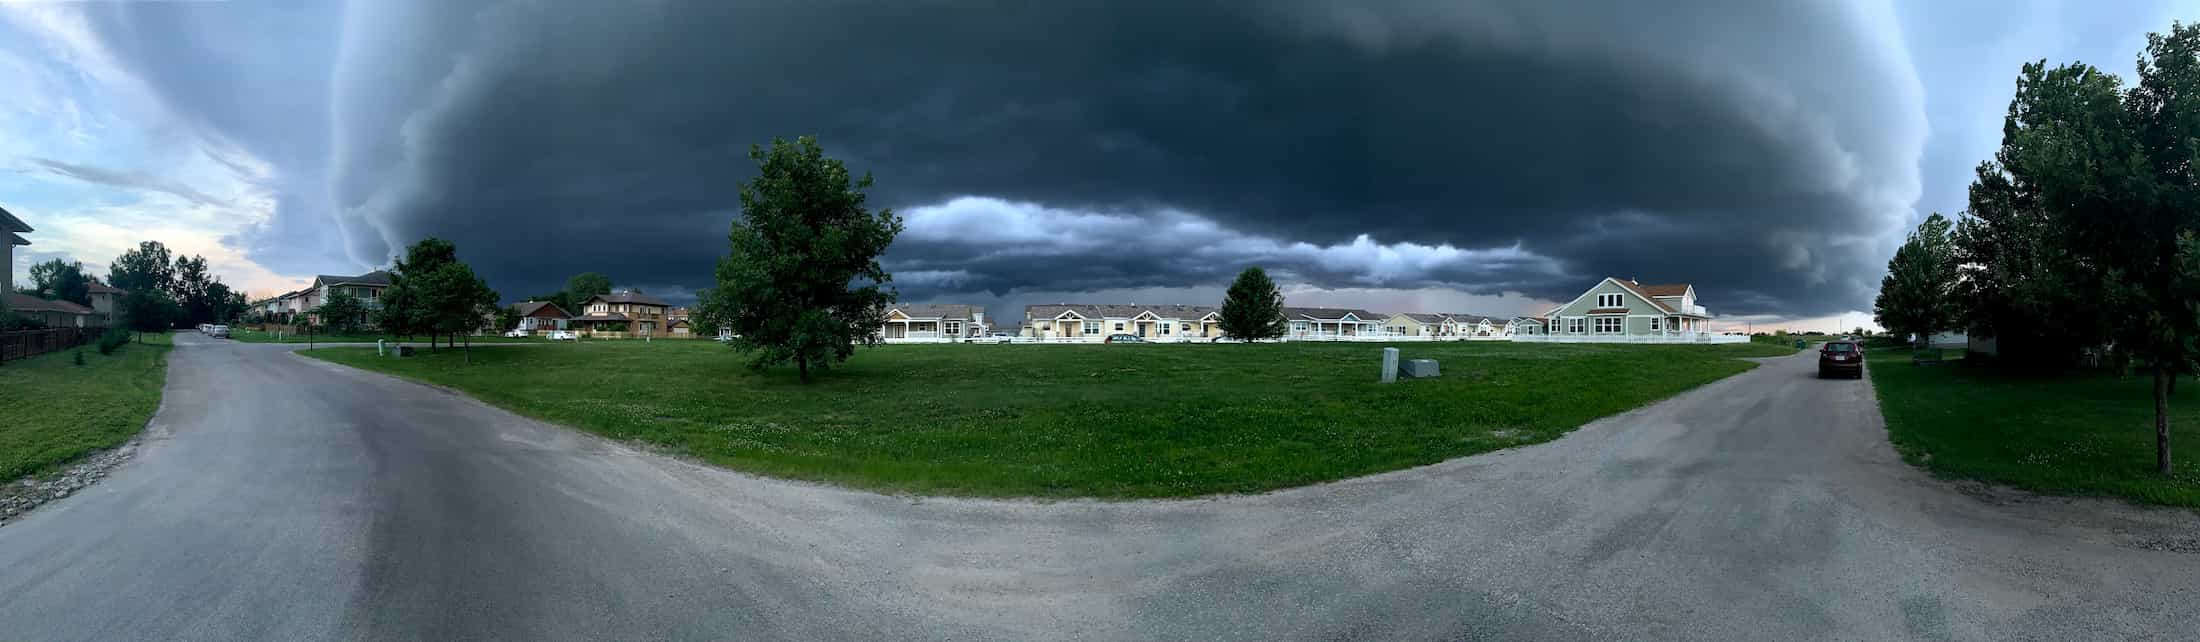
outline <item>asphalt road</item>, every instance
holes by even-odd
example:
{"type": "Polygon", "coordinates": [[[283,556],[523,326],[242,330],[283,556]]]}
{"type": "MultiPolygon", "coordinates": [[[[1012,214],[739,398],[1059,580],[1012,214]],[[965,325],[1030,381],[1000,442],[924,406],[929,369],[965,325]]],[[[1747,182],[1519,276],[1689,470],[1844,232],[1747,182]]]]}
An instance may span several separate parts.
{"type": "Polygon", "coordinates": [[[1887,445],[1867,382],[1812,380],[1808,355],[1785,359],[1646,408],[1594,423],[1556,442],[1366,478],[1258,496],[1165,502],[1015,502],[895,497],[746,476],[675,460],[527,420],[436,389],[292,356],[290,346],[237,344],[184,336],[173,356],[166,398],[140,455],[103,483],[0,529],[0,636],[9,639],[1253,639],[1973,639],[2200,638],[2200,554],[2148,550],[2200,544],[2200,519],[2191,511],[2145,510],[2108,502],[2040,499],[1934,481],[1901,463],[1887,445]]]}

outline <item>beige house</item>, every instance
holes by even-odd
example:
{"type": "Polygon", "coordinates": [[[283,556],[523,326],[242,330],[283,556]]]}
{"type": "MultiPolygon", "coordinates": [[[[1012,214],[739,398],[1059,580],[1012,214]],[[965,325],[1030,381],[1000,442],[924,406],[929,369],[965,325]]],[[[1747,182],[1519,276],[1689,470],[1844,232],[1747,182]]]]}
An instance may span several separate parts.
{"type": "Polygon", "coordinates": [[[583,314],[568,321],[570,327],[589,331],[592,336],[621,337],[625,336],[642,337],[666,336],[669,325],[668,313],[671,306],[663,300],[636,290],[628,290],[609,294],[593,296],[581,303],[583,314]]]}
{"type": "Polygon", "coordinates": [[[1449,335],[1448,326],[1450,320],[1446,315],[1422,313],[1399,313],[1384,321],[1382,325],[1386,334],[1402,337],[1437,337],[1449,335]]]}
{"type": "Polygon", "coordinates": [[[120,320],[121,300],[129,292],[95,281],[89,284],[88,291],[92,309],[96,318],[95,322],[100,325],[118,325],[120,320]]]}
{"type": "Polygon", "coordinates": [[[1212,339],[1221,336],[1219,309],[1205,306],[1175,305],[1154,305],[1064,304],[1027,306],[1022,336],[1044,340],[1071,341],[1100,341],[1112,335],[1125,334],[1136,336],[1148,341],[1174,342],[1212,339]]]}
{"type": "Polygon", "coordinates": [[[965,304],[909,304],[890,307],[878,332],[880,338],[889,343],[953,342],[985,335],[989,329],[982,307],[965,304]]]}

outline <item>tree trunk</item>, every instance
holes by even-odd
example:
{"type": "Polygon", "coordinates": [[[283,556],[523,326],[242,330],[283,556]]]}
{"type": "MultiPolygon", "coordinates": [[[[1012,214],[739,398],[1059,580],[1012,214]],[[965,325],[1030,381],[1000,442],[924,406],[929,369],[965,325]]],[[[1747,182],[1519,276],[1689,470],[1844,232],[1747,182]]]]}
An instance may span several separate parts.
{"type": "Polygon", "coordinates": [[[470,365],[470,336],[465,339],[464,353],[464,365],[470,365]]]}
{"type": "Polygon", "coordinates": [[[798,378],[800,382],[805,383],[809,381],[809,373],[808,360],[797,356],[796,360],[798,367],[798,378]]]}
{"type": "Polygon", "coordinates": [[[2157,362],[2154,368],[2154,385],[2155,425],[2157,448],[2157,466],[2159,474],[2168,475],[2172,472],[2172,463],[2169,436],[2168,409],[2169,389],[2174,376],[2167,372],[2168,368],[2157,362]]]}

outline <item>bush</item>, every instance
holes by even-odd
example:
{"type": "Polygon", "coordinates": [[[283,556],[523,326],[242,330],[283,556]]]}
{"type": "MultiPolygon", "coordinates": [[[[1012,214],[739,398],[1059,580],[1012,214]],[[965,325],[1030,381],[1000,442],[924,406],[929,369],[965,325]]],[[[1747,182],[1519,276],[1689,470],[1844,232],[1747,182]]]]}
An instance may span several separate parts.
{"type": "Polygon", "coordinates": [[[129,331],[119,327],[110,329],[98,339],[98,351],[103,355],[111,355],[115,350],[130,342],[130,335],[129,331]]]}

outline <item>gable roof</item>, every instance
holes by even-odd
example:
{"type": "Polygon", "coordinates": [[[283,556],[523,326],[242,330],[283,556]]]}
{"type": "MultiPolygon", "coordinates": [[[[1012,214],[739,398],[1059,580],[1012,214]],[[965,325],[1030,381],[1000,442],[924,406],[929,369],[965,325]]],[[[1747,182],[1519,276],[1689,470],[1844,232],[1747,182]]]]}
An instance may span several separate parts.
{"type": "Polygon", "coordinates": [[[1065,313],[1074,313],[1086,319],[1109,318],[1131,318],[1150,312],[1159,317],[1180,320],[1196,320],[1219,310],[1212,307],[1171,304],[1146,306],[1103,304],[1063,304],[1025,306],[1028,317],[1034,319],[1053,319],[1061,317],[1065,313]]]}
{"type": "Polygon", "coordinates": [[[615,293],[593,296],[582,302],[586,303],[601,299],[607,303],[613,303],[636,304],[652,306],[670,306],[662,299],[637,291],[630,290],[615,293]]]}
{"type": "Polygon", "coordinates": [[[314,288],[325,285],[349,284],[387,287],[392,284],[390,272],[377,270],[365,274],[353,276],[327,275],[317,275],[313,284],[314,288]]]}
{"type": "Polygon", "coordinates": [[[1441,324],[1447,319],[1447,315],[1424,313],[1402,313],[1397,316],[1403,316],[1418,322],[1428,324],[1441,324]]]}
{"type": "Polygon", "coordinates": [[[1389,316],[1360,309],[1301,307],[1285,307],[1281,310],[1287,319],[1323,320],[1338,320],[1353,315],[1363,321],[1379,321],[1389,316]]]}
{"type": "Polygon", "coordinates": [[[1681,284],[1637,285],[1638,289],[1652,297],[1682,297],[1687,293],[1691,286],[1684,283],[1681,284]]]}
{"type": "Polygon", "coordinates": [[[88,284],[87,289],[88,293],[96,294],[105,293],[127,295],[127,291],[95,281],[88,284]]]}
{"type": "MultiPolygon", "coordinates": [[[[0,208],[0,230],[12,233],[22,233],[35,232],[33,228],[3,208],[0,208]]],[[[27,245],[27,242],[19,242],[18,245],[27,245]]]]}
{"type": "Polygon", "coordinates": [[[975,318],[976,306],[965,304],[912,304],[891,306],[889,312],[899,310],[904,316],[914,319],[933,319],[966,320],[975,318]]]}
{"type": "Polygon", "coordinates": [[[535,316],[536,312],[548,308],[556,311],[559,318],[570,318],[571,314],[553,302],[545,301],[527,301],[516,305],[516,311],[521,316],[535,316]]]}
{"type": "Polygon", "coordinates": [[[1498,322],[1498,318],[1482,315],[1455,313],[1443,315],[1454,321],[1472,324],[1490,322],[1498,322]]]}
{"type": "Polygon", "coordinates": [[[58,312],[72,314],[94,314],[93,309],[68,301],[49,300],[15,292],[7,292],[5,295],[8,308],[18,312],[58,312]]]}

